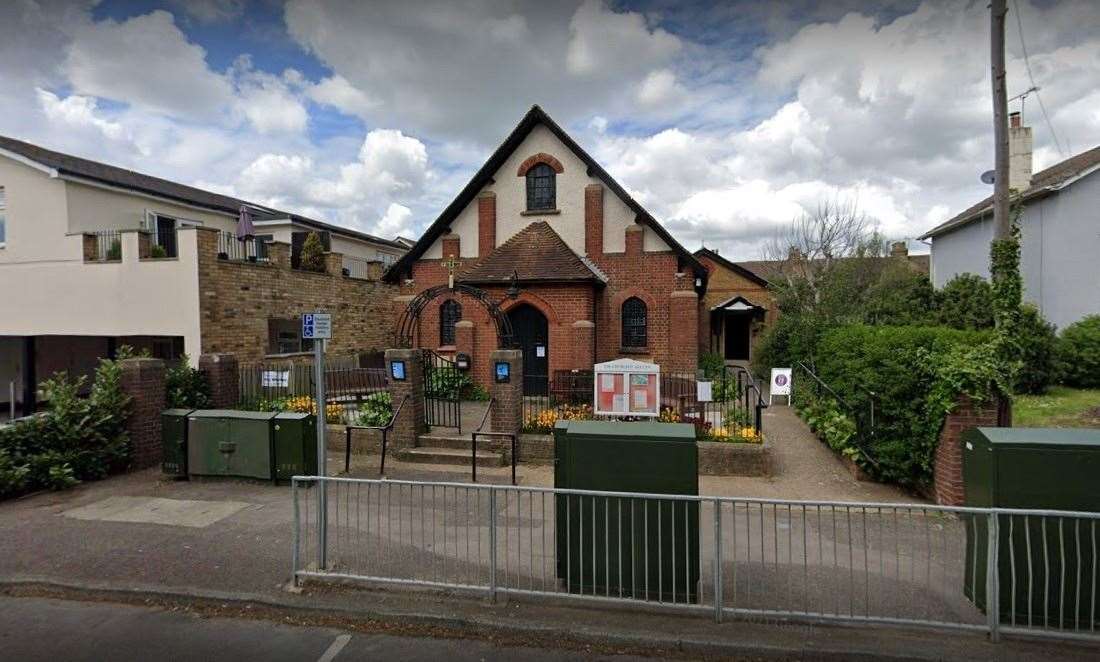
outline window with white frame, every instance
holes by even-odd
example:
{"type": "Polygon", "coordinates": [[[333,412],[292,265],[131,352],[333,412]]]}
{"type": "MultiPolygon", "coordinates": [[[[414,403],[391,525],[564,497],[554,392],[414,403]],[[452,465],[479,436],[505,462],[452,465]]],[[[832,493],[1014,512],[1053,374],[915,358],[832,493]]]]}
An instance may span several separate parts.
{"type": "Polygon", "coordinates": [[[6,242],[6,196],[4,187],[0,187],[0,247],[4,246],[6,242]]]}

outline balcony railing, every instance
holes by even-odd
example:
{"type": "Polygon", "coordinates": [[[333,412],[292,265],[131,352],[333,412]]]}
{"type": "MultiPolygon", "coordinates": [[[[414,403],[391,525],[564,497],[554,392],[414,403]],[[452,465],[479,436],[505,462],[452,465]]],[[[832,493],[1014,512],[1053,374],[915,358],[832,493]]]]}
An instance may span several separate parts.
{"type": "Polygon", "coordinates": [[[103,230],[84,233],[84,262],[122,261],[122,233],[118,230],[103,230]]]}
{"type": "Polygon", "coordinates": [[[224,232],[219,232],[218,245],[218,258],[223,260],[236,261],[269,262],[266,241],[256,238],[242,240],[232,233],[224,232]]]}
{"type": "Polygon", "coordinates": [[[343,258],[343,275],[350,278],[366,280],[376,280],[380,277],[382,269],[376,266],[377,275],[372,274],[370,265],[372,261],[357,257],[345,255],[343,258]]]}

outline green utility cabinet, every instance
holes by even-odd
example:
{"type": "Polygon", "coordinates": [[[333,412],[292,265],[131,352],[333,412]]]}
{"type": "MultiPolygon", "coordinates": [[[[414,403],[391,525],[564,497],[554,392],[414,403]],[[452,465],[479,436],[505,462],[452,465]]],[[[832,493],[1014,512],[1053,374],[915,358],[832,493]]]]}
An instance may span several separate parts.
{"type": "Polygon", "coordinates": [[[274,476],[272,433],[272,421],[277,413],[225,410],[200,410],[191,413],[188,419],[188,475],[229,476],[271,480],[274,476]]]}
{"type": "Polygon", "coordinates": [[[275,462],[275,481],[288,481],[295,475],[317,475],[316,418],[310,414],[294,412],[283,412],[276,415],[273,420],[273,454],[275,462]]]}
{"type": "MultiPolygon", "coordinates": [[[[574,593],[631,597],[682,603],[697,603],[699,594],[699,509],[696,501],[560,494],[556,496],[557,575],[574,593]]],[[[604,421],[560,421],[555,427],[555,488],[658,494],[698,495],[698,459],[694,425],[643,422],[627,423],[604,421]]]]}
{"type": "Polygon", "coordinates": [[[187,418],[193,410],[189,409],[167,409],[161,414],[162,426],[162,443],[163,449],[162,472],[169,475],[180,476],[187,476],[187,440],[188,422],[187,418]]]}
{"type": "MultiPolygon", "coordinates": [[[[961,436],[966,506],[1018,509],[1100,512],[1100,429],[973,428],[961,436]]],[[[1096,569],[1097,551],[1095,541],[1100,534],[1100,520],[1074,517],[999,515],[997,558],[1002,622],[1083,629],[1091,626],[1100,614],[1093,611],[1091,597],[1100,591],[1096,569]]],[[[964,516],[967,534],[965,593],[980,609],[986,609],[986,584],[989,516],[970,517],[964,516]]]]}

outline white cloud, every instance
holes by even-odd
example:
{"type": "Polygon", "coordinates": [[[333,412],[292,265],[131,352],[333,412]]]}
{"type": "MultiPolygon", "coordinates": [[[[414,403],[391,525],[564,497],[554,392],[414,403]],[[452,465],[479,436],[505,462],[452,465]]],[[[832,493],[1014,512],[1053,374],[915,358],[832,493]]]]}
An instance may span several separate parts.
{"type": "Polygon", "coordinates": [[[357,88],[341,75],[334,75],[323,79],[309,88],[308,95],[316,102],[334,107],[346,114],[366,118],[369,112],[377,108],[379,103],[357,88]]]}
{"type": "Polygon", "coordinates": [[[683,89],[678,85],[675,74],[670,69],[661,69],[652,72],[643,80],[636,94],[637,101],[646,106],[656,106],[669,103],[684,93],[683,89]]]}
{"type": "Polygon", "coordinates": [[[127,138],[126,130],[121,124],[107,120],[97,114],[97,103],[94,98],[75,95],[62,99],[55,94],[47,90],[36,88],[40,106],[48,119],[52,121],[64,124],[73,129],[80,129],[93,128],[108,138],[114,140],[119,140],[127,138]]]}
{"type": "Polygon", "coordinates": [[[382,218],[371,228],[371,232],[377,236],[385,238],[393,238],[402,234],[408,232],[412,215],[411,209],[397,203],[391,203],[382,218]]]}
{"type": "Polygon", "coordinates": [[[223,76],[213,72],[207,66],[205,49],[190,42],[175,24],[172,14],[159,10],[121,22],[109,20],[83,25],[76,30],[63,68],[76,93],[120,101],[170,115],[214,119],[232,101],[232,88],[223,76]]]}
{"type": "Polygon", "coordinates": [[[259,133],[264,134],[283,132],[301,132],[307,128],[309,114],[300,98],[299,91],[303,83],[301,74],[294,70],[288,70],[280,77],[253,69],[250,57],[242,56],[235,63],[231,73],[237,82],[238,94],[237,107],[259,133]]]}
{"type": "Polygon", "coordinates": [[[682,48],[680,39],[660,28],[650,29],[641,13],[633,12],[614,12],[600,0],[586,0],[576,11],[570,21],[570,39],[566,56],[566,65],[570,73],[582,76],[592,75],[608,69],[619,70],[632,69],[636,72],[644,70],[654,63],[664,62],[682,48]]]}
{"type": "Polygon", "coordinates": [[[203,23],[215,23],[227,21],[238,18],[243,14],[245,7],[245,0],[172,0],[172,4],[183,10],[190,16],[203,23]]]}

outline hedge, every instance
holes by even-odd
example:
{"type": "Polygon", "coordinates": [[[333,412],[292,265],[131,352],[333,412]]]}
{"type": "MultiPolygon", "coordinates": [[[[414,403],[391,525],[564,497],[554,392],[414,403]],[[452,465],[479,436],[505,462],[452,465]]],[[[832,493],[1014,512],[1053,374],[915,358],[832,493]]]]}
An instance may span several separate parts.
{"type": "Polygon", "coordinates": [[[941,327],[901,327],[852,325],[833,328],[823,333],[817,347],[815,372],[857,411],[868,412],[873,391],[875,403],[875,435],[862,443],[867,459],[864,468],[878,479],[917,488],[931,484],[933,458],[939,431],[945,415],[959,392],[980,396],[988,394],[992,360],[986,355],[990,332],[960,330],[941,327]]]}

